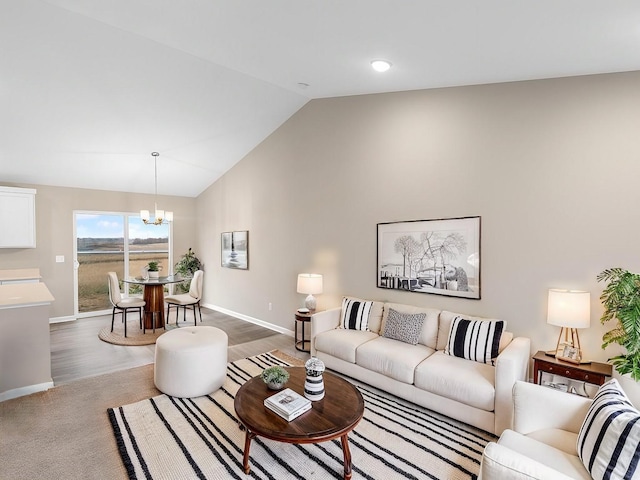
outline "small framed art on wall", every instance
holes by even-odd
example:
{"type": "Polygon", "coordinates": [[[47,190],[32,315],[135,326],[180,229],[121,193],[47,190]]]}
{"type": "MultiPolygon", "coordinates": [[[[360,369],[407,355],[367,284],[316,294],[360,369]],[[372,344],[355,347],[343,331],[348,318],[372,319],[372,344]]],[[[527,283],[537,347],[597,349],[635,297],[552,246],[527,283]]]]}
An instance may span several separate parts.
{"type": "Polygon", "coordinates": [[[223,267],[237,269],[248,269],[248,260],[249,256],[248,243],[248,231],[235,231],[233,232],[223,232],[221,235],[221,266],[223,267]]]}

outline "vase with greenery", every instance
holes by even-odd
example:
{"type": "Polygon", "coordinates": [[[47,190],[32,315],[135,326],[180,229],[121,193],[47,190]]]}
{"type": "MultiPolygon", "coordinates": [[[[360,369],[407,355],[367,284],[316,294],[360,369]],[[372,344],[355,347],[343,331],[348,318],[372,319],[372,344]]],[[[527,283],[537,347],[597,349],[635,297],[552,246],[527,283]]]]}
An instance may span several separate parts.
{"type": "Polygon", "coordinates": [[[289,372],[280,366],[273,366],[267,368],[262,372],[261,377],[263,381],[267,384],[268,388],[273,390],[277,390],[281,389],[288,380],[290,376],[289,372]]]}
{"type": "MultiPolygon", "coordinates": [[[[182,256],[179,262],[175,264],[175,273],[185,278],[190,279],[195,272],[202,269],[202,264],[190,247],[187,253],[182,256]]],[[[181,293],[188,293],[190,286],[190,281],[188,280],[177,285],[177,290],[181,293]]]]}
{"type": "Polygon", "coordinates": [[[150,279],[151,278],[157,278],[159,275],[160,268],[159,263],[158,261],[149,261],[146,268],[149,274],[150,279]]]}
{"type": "Polygon", "coordinates": [[[597,281],[608,282],[600,297],[604,310],[601,320],[602,325],[612,320],[616,321],[616,327],[603,335],[603,349],[613,343],[621,345],[625,349],[626,353],[615,356],[610,359],[616,371],[622,375],[628,374],[636,382],[640,381],[640,274],[635,274],[621,268],[613,268],[602,271],[597,277],[597,281]]]}

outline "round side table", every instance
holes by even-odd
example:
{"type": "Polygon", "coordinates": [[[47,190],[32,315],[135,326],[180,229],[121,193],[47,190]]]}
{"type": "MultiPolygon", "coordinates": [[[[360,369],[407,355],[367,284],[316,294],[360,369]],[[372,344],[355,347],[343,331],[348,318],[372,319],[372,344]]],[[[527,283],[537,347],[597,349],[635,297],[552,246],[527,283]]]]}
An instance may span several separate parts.
{"type": "Polygon", "coordinates": [[[295,348],[299,351],[310,353],[310,340],[305,340],[305,325],[311,321],[311,316],[317,312],[311,311],[307,313],[302,313],[296,310],[295,315],[295,348]],[[298,327],[301,323],[301,335],[299,338],[298,327]],[[308,344],[309,348],[305,348],[305,343],[308,344]]]}

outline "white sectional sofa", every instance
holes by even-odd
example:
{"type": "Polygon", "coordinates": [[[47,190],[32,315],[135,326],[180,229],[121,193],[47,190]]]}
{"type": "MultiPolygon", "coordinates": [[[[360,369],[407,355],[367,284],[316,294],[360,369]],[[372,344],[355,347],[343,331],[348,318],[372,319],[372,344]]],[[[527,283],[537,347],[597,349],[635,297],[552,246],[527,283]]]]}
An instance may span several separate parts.
{"type": "Polygon", "coordinates": [[[342,307],[313,314],[311,321],[311,355],[320,358],[328,368],[354,378],[420,405],[498,435],[511,426],[512,414],[512,387],[517,380],[527,380],[530,355],[530,339],[522,337],[513,338],[513,334],[504,331],[500,338],[499,354],[493,363],[482,363],[445,353],[453,320],[458,317],[470,320],[491,320],[468,315],[391,303],[373,302],[369,315],[368,328],[364,330],[344,328],[341,324],[342,307]],[[391,310],[396,324],[397,311],[406,316],[425,313],[416,345],[387,337],[385,330],[391,310]]]}

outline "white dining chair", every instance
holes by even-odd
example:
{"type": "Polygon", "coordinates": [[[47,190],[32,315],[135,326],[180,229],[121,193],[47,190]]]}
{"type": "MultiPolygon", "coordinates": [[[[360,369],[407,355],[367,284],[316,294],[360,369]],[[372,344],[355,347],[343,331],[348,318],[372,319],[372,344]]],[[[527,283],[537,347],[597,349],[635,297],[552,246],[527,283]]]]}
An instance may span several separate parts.
{"type": "Polygon", "coordinates": [[[202,321],[202,316],[200,306],[200,302],[202,295],[203,276],[204,272],[201,270],[197,270],[194,274],[190,284],[190,288],[188,293],[168,296],[164,298],[167,305],[167,323],[169,319],[170,310],[172,306],[176,306],[176,325],[178,325],[179,309],[183,306],[183,321],[186,321],[186,311],[188,307],[193,308],[194,314],[194,325],[198,324],[197,323],[196,308],[199,313],[201,323],[202,321]]]}
{"type": "Polygon", "coordinates": [[[124,324],[124,336],[127,337],[127,318],[126,318],[128,310],[138,310],[140,321],[140,327],[142,330],[142,310],[146,303],[144,300],[136,297],[131,297],[123,298],[121,294],[117,274],[114,272],[108,272],[109,299],[113,306],[112,313],[111,332],[113,332],[114,326],[114,322],[116,310],[119,310],[122,315],[122,320],[124,324]]]}

